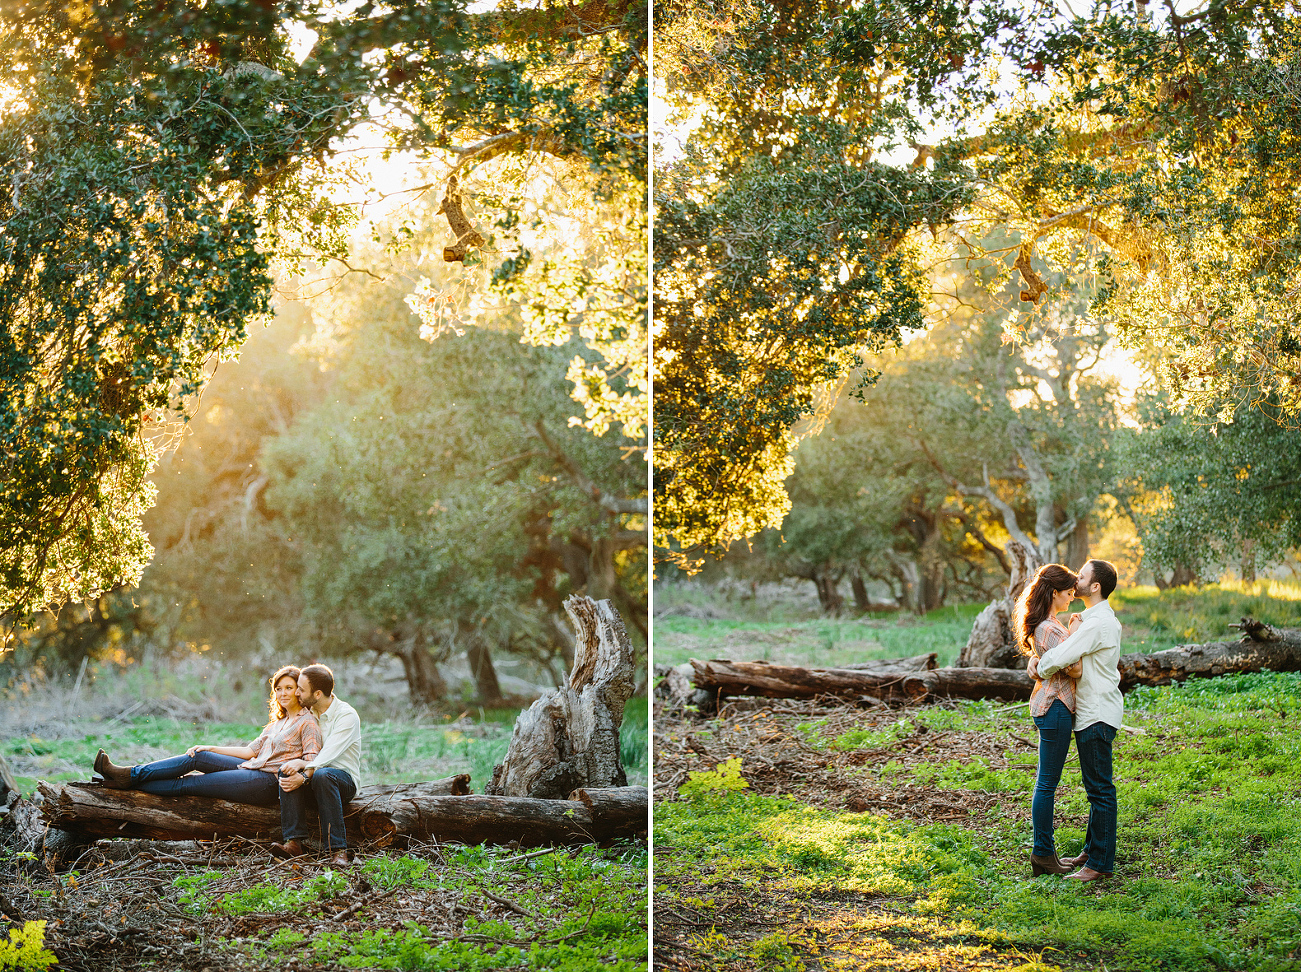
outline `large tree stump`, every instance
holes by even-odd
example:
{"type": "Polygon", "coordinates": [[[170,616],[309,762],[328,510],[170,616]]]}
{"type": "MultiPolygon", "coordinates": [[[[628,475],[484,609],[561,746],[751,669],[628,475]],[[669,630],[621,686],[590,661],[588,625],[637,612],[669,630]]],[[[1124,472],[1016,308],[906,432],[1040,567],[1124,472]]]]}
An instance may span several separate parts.
{"type": "Polygon", "coordinates": [[[576,789],[591,787],[623,787],[627,782],[620,758],[620,732],[624,706],[635,688],[633,651],[622,619],[609,600],[596,601],[579,595],[569,597],[564,605],[576,633],[573,670],[560,688],[546,693],[518,716],[505,759],[495,767],[491,783],[485,789],[486,794],[560,800],[576,789]]]}
{"type": "MultiPolygon", "coordinates": [[[[89,835],[116,837],[142,837],[157,840],[209,839],[238,836],[254,839],[281,839],[280,807],[236,803],[202,796],[161,796],[137,790],[114,790],[97,783],[41,784],[38,790],[44,801],[40,809],[49,826],[89,835]]],[[[384,845],[411,827],[409,806],[433,799],[456,798],[468,793],[468,775],[462,774],[437,781],[365,788],[345,809],[345,824],[351,837],[384,845]]],[[[314,811],[308,811],[307,832],[316,833],[318,825],[314,811]]]]}
{"type": "Polygon", "coordinates": [[[1012,566],[1012,574],[1004,596],[991,602],[978,616],[973,624],[972,632],[956,663],[957,667],[996,668],[1025,668],[1026,657],[1017,644],[1012,627],[1012,620],[1016,602],[1040,565],[1037,551],[1013,539],[1008,541],[1005,551],[1012,566]]]}
{"type": "MultiPolygon", "coordinates": [[[[435,840],[473,844],[504,844],[516,842],[524,846],[593,843],[624,836],[634,836],[646,829],[648,797],[645,787],[624,788],[612,794],[586,789],[587,799],[551,800],[496,796],[444,795],[449,787],[425,783],[368,789],[346,809],[350,843],[386,846],[402,839],[435,840]]],[[[230,836],[266,839],[280,836],[278,810],[272,827],[264,809],[203,797],[164,797],[133,790],[111,790],[98,785],[73,783],[60,785],[41,784],[46,822],[79,836],[140,836],[158,840],[209,839],[230,836]]]]}

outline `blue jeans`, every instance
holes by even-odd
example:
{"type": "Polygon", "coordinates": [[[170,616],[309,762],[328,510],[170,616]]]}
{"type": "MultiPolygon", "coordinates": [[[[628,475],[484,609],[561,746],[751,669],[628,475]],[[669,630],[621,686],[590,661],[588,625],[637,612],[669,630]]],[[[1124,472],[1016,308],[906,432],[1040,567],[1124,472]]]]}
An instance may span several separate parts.
{"type": "Polygon", "coordinates": [[[159,795],[197,795],[215,797],[234,802],[262,805],[273,805],[277,798],[278,786],[275,774],[259,770],[239,769],[242,758],[202,751],[192,756],[181,755],[132,767],[130,780],[132,788],[159,795]],[[184,775],[196,770],[203,774],[199,776],[184,775]]]}
{"type": "Polygon", "coordinates": [[[1090,807],[1085,849],[1088,854],[1087,866],[1097,871],[1110,873],[1114,869],[1117,835],[1117,797],[1113,779],[1112,745],[1117,729],[1103,722],[1096,722],[1075,733],[1083,781],[1090,807]]]}
{"type": "Polygon", "coordinates": [[[344,821],[344,807],[356,794],[356,786],[348,772],[334,767],[316,768],[309,782],[291,791],[279,790],[283,840],[304,839],[307,835],[305,820],[308,806],[314,804],[318,815],[323,846],[332,851],[347,849],[344,821]]]}
{"type": "Polygon", "coordinates": [[[1074,716],[1059,698],[1043,716],[1034,716],[1034,721],[1039,730],[1039,755],[1037,776],[1032,801],[1032,819],[1034,839],[1033,852],[1034,856],[1056,858],[1053,826],[1055,795],[1068,754],[1074,716]]]}

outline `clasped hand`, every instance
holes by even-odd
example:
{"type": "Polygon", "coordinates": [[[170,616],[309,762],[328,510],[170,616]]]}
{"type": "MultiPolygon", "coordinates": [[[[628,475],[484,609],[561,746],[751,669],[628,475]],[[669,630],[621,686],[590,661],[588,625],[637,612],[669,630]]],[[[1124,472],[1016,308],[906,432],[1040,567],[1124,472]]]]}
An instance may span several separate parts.
{"type": "Polygon", "coordinates": [[[299,788],[309,781],[302,771],[306,764],[303,759],[295,759],[286,762],[281,768],[278,775],[280,788],[284,791],[289,792],[299,788]]]}

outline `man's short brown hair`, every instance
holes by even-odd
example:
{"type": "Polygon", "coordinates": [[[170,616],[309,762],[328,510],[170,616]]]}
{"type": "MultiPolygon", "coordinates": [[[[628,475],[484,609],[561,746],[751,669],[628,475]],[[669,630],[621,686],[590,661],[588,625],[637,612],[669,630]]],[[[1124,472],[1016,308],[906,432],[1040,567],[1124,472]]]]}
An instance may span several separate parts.
{"type": "Polygon", "coordinates": [[[324,664],[314,663],[302,668],[301,675],[307,677],[312,692],[321,691],[327,698],[332,696],[335,684],[335,680],[332,670],[324,664]]]}
{"type": "Polygon", "coordinates": [[[1092,574],[1093,580],[1099,583],[1101,597],[1106,600],[1116,588],[1118,577],[1116,569],[1112,563],[1103,560],[1093,559],[1087,562],[1093,567],[1092,574]]]}

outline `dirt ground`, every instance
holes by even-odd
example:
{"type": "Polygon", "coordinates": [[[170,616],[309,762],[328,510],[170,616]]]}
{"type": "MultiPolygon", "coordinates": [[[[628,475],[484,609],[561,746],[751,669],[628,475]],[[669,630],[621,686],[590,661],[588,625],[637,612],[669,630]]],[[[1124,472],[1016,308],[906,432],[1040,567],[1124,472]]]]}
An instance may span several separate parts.
{"type": "Polygon", "coordinates": [[[775,889],[757,890],[751,886],[716,884],[707,888],[656,878],[657,891],[672,890],[680,896],[709,893],[716,903],[705,915],[678,900],[670,907],[658,894],[654,918],[654,967],[669,972],[767,972],[799,968],[792,960],[802,963],[806,972],[845,972],[870,969],[885,972],[979,972],[983,970],[1036,970],[1097,968],[1072,964],[1073,957],[1051,952],[1041,958],[1014,947],[987,943],[978,936],[935,919],[909,914],[906,901],[857,895],[797,895],[775,889]],[[775,934],[790,949],[784,963],[765,953],[762,942],[775,934]]]}
{"type": "MultiPolygon", "coordinates": [[[[749,793],[795,797],[805,804],[918,822],[961,823],[1001,802],[998,794],[929,787],[862,772],[865,767],[982,760],[991,771],[1011,768],[1033,775],[1036,747],[1022,720],[1008,712],[1007,728],[986,732],[933,730],[918,721],[918,715],[956,709],[955,703],[891,706],[868,702],[739,699],[726,702],[715,721],[666,711],[658,703],[654,719],[656,804],[672,798],[691,771],[710,770],[728,758],[740,757],[749,793]],[[876,746],[840,749],[812,745],[802,724],[815,724],[823,740],[856,731],[897,737],[876,746]]],[[[1041,955],[985,939],[974,929],[914,914],[909,901],[856,894],[797,894],[776,885],[696,884],[692,878],[710,873],[708,866],[670,876],[658,864],[671,862],[675,848],[655,846],[654,968],[679,972],[778,970],[829,972],[856,969],[957,972],[999,969],[1037,970],[1098,968],[1083,958],[1050,949],[1041,955]],[[712,903],[703,911],[682,902],[709,898],[712,903]]],[[[1029,818],[1028,800],[1004,802],[1000,813],[1029,818]]]]}

